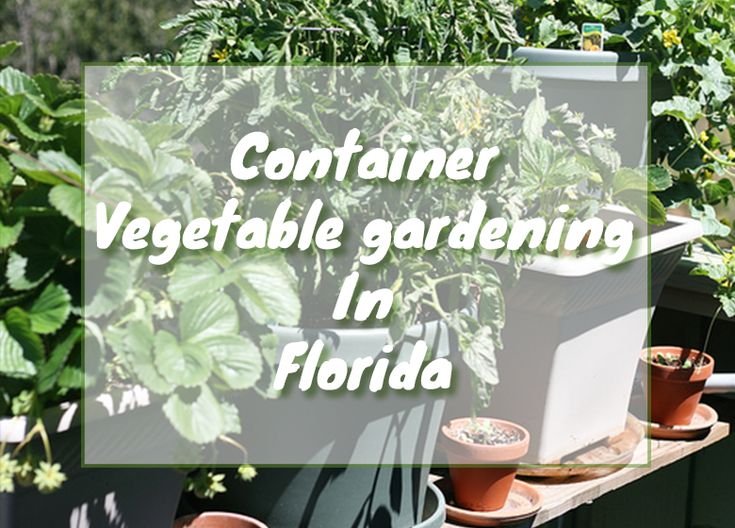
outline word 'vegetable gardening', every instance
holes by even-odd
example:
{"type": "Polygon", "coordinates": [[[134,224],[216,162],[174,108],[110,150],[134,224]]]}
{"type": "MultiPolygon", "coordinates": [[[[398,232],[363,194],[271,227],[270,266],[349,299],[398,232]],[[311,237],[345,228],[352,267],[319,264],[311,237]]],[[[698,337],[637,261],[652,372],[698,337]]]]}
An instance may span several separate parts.
{"type": "MultiPolygon", "coordinates": [[[[260,217],[244,219],[237,213],[238,201],[233,198],[226,202],[219,217],[210,220],[205,217],[194,218],[184,226],[177,220],[168,217],[154,224],[146,217],[128,218],[133,204],[124,201],[118,202],[111,214],[103,201],[97,205],[97,248],[108,249],[119,234],[122,246],[129,250],[143,250],[150,246],[163,251],[148,257],[151,264],[164,265],[172,260],[182,246],[191,251],[212,249],[220,252],[230,237],[233,226],[240,224],[234,235],[235,244],[242,250],[259,249],[283,250],[295,246],[302,252],[313,246],[322,252],[341,248],[345,219],[335,216],[322,219],[323,202],[317,198],[306,208],[300,223],[292,219],[291,200],[285,199],[279,203],[269,221],[260,217]]],[[[367,223],[362,232],[362,244],[370,252],[360,257],[361,264],[372,265],[382,262],[390,248],[433,250],[444,238],[451,250],[471,250],[477,246],[485,250],[537,248],[543,243],[545,251],[577,250],[584,241],[586,248],[595,248],[602,242],[616,252],[601,255],[605,264],[614,265],[624,260],[632,245],[633,223],[619,218],[605,225],[600,218],[574,219],[569,226],[563,217],[556,218],[549,224],[541,217],[518,220],[512,225],[503,217],[486,219],[487,205],[476,201],[465,219],[459,220],[444,216],[429,219],[409,218],[397,224],[377,217],[367,223]]],[[[444,173],[450,182],[471,179],[478,182],[485,179],[489,165],[500,154],[497,147],[483,148],[476,157],[470,148],[456,148],[449,156],[443,148],[416,150],[408,161],[408,150],[401,146],[392,156],[383,148],[371,148],[358,160],[356,177],[369,180],[377,178],[391,182],[398,182],[405,172],[407,180],[435,179],[444,173]]],[[[318,182],[331,171],[336,182],[345,180],[354,155],[364,150],[357,142],[360,130],[352,129],[347,134],[343,146],[331,150],[323,148],[302,151],[297,158],[292,150],[284,147],[273,150],[265,158],[263,169],[267,179],[278,181],[291,175],[296,182],[311,177],[318,182]]],[[[252,152],[264,153],[269,145],[268,135],[261,132],[250,132],[239,141],[233,151],[230,164],[233,177],[247,181],[259,176],[258,166],[244,166],[245,160],[252,152]]],[[[563,205],[558,211],[565,214],[569,209],[563,205]]]]}

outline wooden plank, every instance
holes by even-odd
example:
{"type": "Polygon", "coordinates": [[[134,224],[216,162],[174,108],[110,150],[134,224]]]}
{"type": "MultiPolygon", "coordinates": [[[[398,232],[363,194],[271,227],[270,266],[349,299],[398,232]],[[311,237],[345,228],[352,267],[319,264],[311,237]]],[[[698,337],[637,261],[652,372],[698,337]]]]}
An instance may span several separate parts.
{"type": "MultiPolygon", "coordinates": [[[[718,421],[713,427],[707,437],[694,441],[679,441],[651,440],[650,465],[647,439],[641,442],[634,455],[631,465],[609,475],[596,479],[577,481],[573,479],[559,482],[552,482],[541,480],[530,480],[543,497],[543,507],[536,516],[532,526],[539,526],[579,506],[590,502],[607,493],[622,487],[651,473],[686,457],[726,437],[729,433],[729,424],[718,421]]],[[[459,525],[447,522],[443,528],[465,528],[459,525]]]]}

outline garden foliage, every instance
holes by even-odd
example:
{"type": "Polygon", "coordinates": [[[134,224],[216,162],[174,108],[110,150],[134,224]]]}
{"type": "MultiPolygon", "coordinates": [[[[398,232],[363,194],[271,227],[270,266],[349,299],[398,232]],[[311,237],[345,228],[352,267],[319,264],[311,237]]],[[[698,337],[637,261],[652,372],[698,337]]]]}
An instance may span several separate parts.
{"type": "MultiPolygon", "coordinates": [[[[0,282],[0,416],[28,416],[28,441],[39,438],[45,449],[45,460],[41,461],[22,445],[13,453],[22,463],[14,464],[8,453],[0,453],[0,491],[13,491],[13,476],[34,482],[41,491],[49,491],[59,484],[58,465],[54,465],[41,416],[44,409],[65,399],[76,398],[86,379],[81,360],[82,324],[80,320],[81,292],[82,180],[80,164],[83,109],[80,90],[75,84],[44,74],[31,76],[11,67],[0,68],[0,266],[3,278],[0,282]]],[[[19,45],[13,41],[0,45],[0,60],[5,59],[19,45]]]]}

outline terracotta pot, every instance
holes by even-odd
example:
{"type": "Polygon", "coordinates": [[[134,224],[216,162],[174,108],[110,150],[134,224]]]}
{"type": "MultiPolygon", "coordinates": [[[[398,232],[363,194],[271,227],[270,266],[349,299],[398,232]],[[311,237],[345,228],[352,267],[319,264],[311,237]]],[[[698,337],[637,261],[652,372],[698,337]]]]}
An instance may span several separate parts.
{"type": "Polygon", "coordinates": [[[650,365],[651,393],[651,421],[665,426],[686,425],[690,423],[700,401],[706,380],[712,375],[714,367],[714,360],[709,354],[704,354],[704,365],[698,368],[679,368],[660,365],[650,362],[658,353],[675,355],[682,361],[695,358],[701,353],[697,350],[670,346],[658,346],[642,352],[641,360],[650,365]]]}
{"type": "Polygon", "coordinates": [[[465,427],[471,422],[471,418],[461,418],[450,421],[449,425],[443,426],[441,439],[442,445],[447,454],[454,499],[461,507],[477,511],[494,511],[503,507],[511,489],[515,477],[518,460],[528,452],[529,444],[529,433],[525,428],[508,421],[486,418],[476,418],[484,422],[491,422],[499,428],[517,430],[521,435],[521,440],[512,444],[488,446],[469,443],[456,439],[451,432],[465,427]]]}
{"type": "Polygon", "coordinates": [[[173,528],[268,528],[265,524],[253,518],[235,513],[225,512],[205,512],[203,513],[190,515],[178,518],[175,522],[173,528]]]}

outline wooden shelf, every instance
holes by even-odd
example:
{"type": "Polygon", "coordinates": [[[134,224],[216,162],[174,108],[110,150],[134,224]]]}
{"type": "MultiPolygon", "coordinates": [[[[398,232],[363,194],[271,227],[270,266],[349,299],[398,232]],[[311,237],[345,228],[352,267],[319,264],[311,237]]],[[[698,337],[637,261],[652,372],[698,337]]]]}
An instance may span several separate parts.
{"type": "MultiPolygon", "coordinates": [[[[543,506],[536,516],[531,526],[539,526],[577,507],[590,502],[607,493],[615,490],[694,453],[725,438],[729,433],[729,424],[718,421],[713,427],[707,437],[700,440],[688,441],[651,440],[650,461],[648,449],[648,439],[644,439],[637,448],[630,466],[603,477],[595,479],[578,481],[571,479],[560,482],[548,483],[538,479],[524,479],[536,487],[543,499],[543,506]]],[[[443,528],[464,528],[464,526],[446,522],[443,528]]]]}

